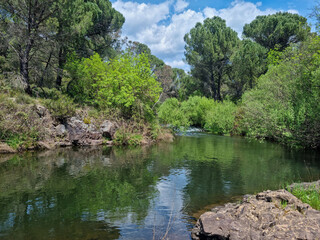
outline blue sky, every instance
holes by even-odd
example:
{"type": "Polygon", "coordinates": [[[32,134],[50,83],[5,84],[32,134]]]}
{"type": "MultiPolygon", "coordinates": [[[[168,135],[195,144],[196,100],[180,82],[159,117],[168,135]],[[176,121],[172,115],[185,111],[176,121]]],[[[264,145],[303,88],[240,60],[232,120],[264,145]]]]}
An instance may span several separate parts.
{"type": "Polygon", "coordinates": [[[265,0],[256,1],[248,0],[210,0],[206,1],[198,0],[155,0],[151,1],[141,0],[112,0],[113,7],[123,14],[126,20],[122,30],[122,37],[127,36],[130,40],[137,41],[148,45],[154,55],[162,59],[170,66],[182,68],[188,70],[189,68],[183,60],[184,56],[184,44],[183,37],[197,22],[201,22],[208,17],[219,16],[226,20],[227,25],[235,30],[240,38],[244,24],[249,23],[259,15],[266,15],[275,13],[279,11],[287,11],[299,14],[306,17],[310,14],[312,7],[316,4],[316,0],[277,0],[279,1],[265,0]]]}

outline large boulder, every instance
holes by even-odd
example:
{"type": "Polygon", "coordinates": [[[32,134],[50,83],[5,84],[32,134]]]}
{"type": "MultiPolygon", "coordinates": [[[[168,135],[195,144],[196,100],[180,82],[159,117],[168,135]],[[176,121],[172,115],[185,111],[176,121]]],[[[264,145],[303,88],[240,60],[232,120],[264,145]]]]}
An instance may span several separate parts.
{"type": "Polygon", "coordinates": [[[280,190],[276,191],[267,191],[260,193],[255,196],[245,196],[241,204],[227,204],[222,207],[216,207],[210,212],[206,212],[201,216],[192,232],[192,238],[196,240],[207,240],[211,239],[228,240],[253,239],[257,240],[262,239],[320,239],[320,212],[313,209],[307,204],[302,203],[302,202],[286,190],[280,190]]]}
{"type": "Polygon", "coordinates": [[[90,124],[86,124],[81,120],[75,117],[73,117],[67,120],[66,129],[68,133],[68,138],[70,142],[74,145],[84,145],[82,146],[89,145],[99,145],[103,144],[103,139],[102,134],[98,131],[96,130],[95,126],[90,124]]]}
{"type": "Polygon", "coordinates": [[[114,139],[113,138],[118,128],[118,125],[114,122],[108,121],[110,120],[105,120],[100,126],[100,133],[105,137],[110,139],[114,139]]]}

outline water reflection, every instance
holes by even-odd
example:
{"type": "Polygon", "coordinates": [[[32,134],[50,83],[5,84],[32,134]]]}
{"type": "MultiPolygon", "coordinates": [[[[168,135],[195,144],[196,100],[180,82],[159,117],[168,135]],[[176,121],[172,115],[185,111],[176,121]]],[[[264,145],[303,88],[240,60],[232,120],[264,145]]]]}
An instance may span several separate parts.
{"type": "Polygon", "coordinates": [[[318,159],[319,155],[314,152],[305,152],[289,151],[277,145],[266,143],[248,142],[246,139],[214,136],[201,133],[178,137],[173,144],[160,144],[155,146],[131,149],[105,148],[62,149],[51,151],[12,156],[8,161],[0,160],[0,239],[160,239],[165,236],[175,239],[188,239],[192,216],[213,204],[220,204],[243,194],[257,192],[268,188],[275,189],[293,181],[301,181],[318,179],[320,166],[318,159]]]}

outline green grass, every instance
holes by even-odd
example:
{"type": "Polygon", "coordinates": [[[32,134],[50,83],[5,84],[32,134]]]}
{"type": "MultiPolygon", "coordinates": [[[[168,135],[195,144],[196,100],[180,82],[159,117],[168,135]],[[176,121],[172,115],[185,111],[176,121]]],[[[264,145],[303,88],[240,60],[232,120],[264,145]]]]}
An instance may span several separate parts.
{"type": "Polygon", "coordinates": [[[305,189],[301,187],[294,187],[296,188],[292,189],[291,193],[301,200],[303,202],[308,204],[313,208],[319,210],[320,210],[320,191],[314,187],[311,187],[307,189],[305,189]]]}

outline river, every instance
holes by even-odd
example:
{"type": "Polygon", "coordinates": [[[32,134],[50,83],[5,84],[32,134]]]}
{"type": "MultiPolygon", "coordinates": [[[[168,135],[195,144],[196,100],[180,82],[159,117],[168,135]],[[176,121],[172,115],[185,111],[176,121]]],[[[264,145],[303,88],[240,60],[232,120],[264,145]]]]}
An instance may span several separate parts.
{"type": "Polygon", "coordinates": [[[295,151],[270,143],[261,143],[238,137],[226,137],[200,133],[194,133],[184,136],[178,136],[173,143],[162,143],[148,147],[124,148],[108,147],[63,149],[41,152],[31,152],[20,155],[0,156],[0,239],[17,240],[53,239],[58,240],[77,239],[81,240],[116,239],[190,239],[190,230],[200,214],[214,206],[230,201],[238,201],[243,194],[251,194],[268,189],[277,189],[293,182],[316,180],[320,178],[320,154],[312,151],[295,151]]]}

